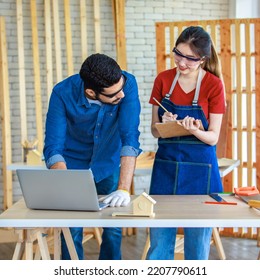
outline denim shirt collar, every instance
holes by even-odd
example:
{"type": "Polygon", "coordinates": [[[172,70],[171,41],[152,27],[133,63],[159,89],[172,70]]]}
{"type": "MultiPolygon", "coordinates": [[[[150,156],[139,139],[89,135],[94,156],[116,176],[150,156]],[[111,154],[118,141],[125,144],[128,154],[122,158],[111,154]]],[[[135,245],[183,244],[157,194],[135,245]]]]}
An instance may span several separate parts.
{"type": "Polygon", "coordinates": [[[80,107],[81,106],[85,105],[86,107],[90,107],[91,105],[88,101],[85,95],[84,84],[84,83],[81,79],[80,92],[77,103],[80,107]]]}

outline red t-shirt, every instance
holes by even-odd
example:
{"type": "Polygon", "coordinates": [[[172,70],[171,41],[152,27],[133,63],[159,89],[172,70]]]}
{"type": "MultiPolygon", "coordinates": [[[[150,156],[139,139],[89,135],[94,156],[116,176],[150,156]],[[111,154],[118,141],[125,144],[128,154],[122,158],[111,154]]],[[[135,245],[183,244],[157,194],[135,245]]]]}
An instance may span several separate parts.
{"type": "MultiPolygon", "coordinates": [[[[209,113],[221,114],[225,114],[225,104],[224,89],[222,81],[217,77],[209,72],[206,73],[202,80],[200,90],[198,101],[198,105],[202,106],[205,115],[208,120],[209,117],[209,113]]],[[[148,103],[159,106],[152,98],[155,97],[160,103],[162,100],[169,91],[174,78],[176,74],[176,68],[168,70],[159,73],[154,82],[151,97],[148,103]]],[[[174,104],[179,105],[191,105],[195,94],[195,89],[187,94],[183,91],[178,82],[177,82],[174,89],[170,99],[174,104]]]]}

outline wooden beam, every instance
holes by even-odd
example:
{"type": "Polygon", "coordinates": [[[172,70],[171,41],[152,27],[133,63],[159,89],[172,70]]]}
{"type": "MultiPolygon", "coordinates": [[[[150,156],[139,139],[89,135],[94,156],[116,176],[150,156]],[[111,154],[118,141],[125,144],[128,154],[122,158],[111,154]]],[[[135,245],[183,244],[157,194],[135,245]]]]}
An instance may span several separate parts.
{"type": "Polygon", "coordinates": [[[164,34],[165,34],[165,29],[164,25],[160,23],[156,23],[156,52],[157,70],[157,74],[158,74],[163,71],[166,70],[166,48],[165,44],[166,42],[164,34]]]}
{"type": "Polygon", "coordinates": [[[52,46],[52,42],[51,23],[51,7],[50,0],[45,0],[44,2],[44,6],[45,28],[45,34],[46,54],[46,68],[47,88],[47,95],[49,100],[51,92],[52,91],[53,83],[53,70],[52,51],[53,47],[52,46]]]}
{"type": "Polygon", "coordinates": [[[52,1],[53,6],[53,17],[54,33],[55,51],[56,69],[56,82],[60,82],[61,81],[63,76],[62,73],[61,53],[60,31],[60,26],[59,17],[60,19],[59,12],[59,5],[58,1],[52,1]]]}
{"type": "Polygon", "coordinates": [[[259,94],[260,90],[260,20],[258,19],[257,18],[254,31],[255,33],[255,37],[254,35],[255,41],[255,54],[256,52],[255,61],[255,83],[256,99],[255,104],[256,102],[256,109],[258,113],[256,115],[256,179],[258,190],[260,190],[260,116],[259,112],[260,104],[260,98],[259,94]]]}
{"type": "Polygon", "coordinates": [[[64,5],[65,23],[65,30],[66,34],[65,35],[66,41],[66,45],[67,63],[67,71],[69,76],[74,74],[73,57],[72,44],[71,25],[70,6],[70,0],[64,0],[64,5]]]}
{"type": "Polygon", "coordinates": [[[101,39],[100,22],[100,1],[98,0],[93,0],[94,10],[94,20],[95,38],[95,47],[96,53],[100,53],[101,51],[101,39]]]}
{"type": "Polygon", "coordinates": [[[126,48],[125,24],[125,1],[123,0],[112,0],[113,11],[114,19],[115,33],[116,43],[117,61],[121,68],[125,70],[127,69],[126,48]]]}
{"type": "MultiPolygon", "coordinates": [[[[241,37],[240,24],[237,20],[235,23],[235,43],[236,63],[236,67],[235,65],[236,73],[236,97],[237,103],[236,107],[237,107],[236,113],[237,125],[237,133],[236,137],[237,145],[237,155],[241,162],[242,165],[244,160],[243,158],[242,143],[242,91],[242,83],[241,78],[242,80],[241,71],[241,46],[240,41],[241,37]]],[[[242,168],[238,168],[238,185],[241,186],[243,185],[242,179],[243,177],[243,170],[242,168]]]]}
{"type": "Polygon", "coordinates": [[[20,112],[21,134],[21,142],[23,143],[28,138],[27,135],[27,118],[26,111],[27,113],[26,104],[26,93],[25,72],[24,51],[24,42],[23,35],[24,37],[23,26],[23,15],[22,0],[18,0],[16,1],[17,23],[17,32],[18,54],[18,61],[19,83],[19,90],[20,108],[20,112]]]}
{"type": "Polygon", "coordinates": [[[37,13],[36,0],[31,0],[31,15],[32,37],[32,45],[33,55],[34,77],[34,81],[35,101],[36,123],[37,136],[38,142],[38,148],[41,153],[43,149],[43,127],[42,108],[41,89],[40,72],[39,47],[38,38],[38,34],[37,13]]]}
{"type": "Polygon", "coordinates": [[[7,170],[7,166],[11,163],[12,157],[11,141],[10,112],[9,86],[8,64],[7,53],[6,30],[5,23],[5,19],[2,17],[0,17],[0,111],[1,115],[2,135],[2,149],[3,183],[3,191],[4,195],[3,200],[3,208],[5,209],[11,206],[13,202],[12,177],[12,171],[7,170]]]}
{"type": "Polygon", "coordinates": [[[246,21],[245,28],[245,50],[246,78],[246,104],[247,108],[246,113],[246,128],[247,144],[248,142],[247,149],[247,184],[248,186],[252,186],[253,182],[253,157],[252,159],[253,151],[253,144],[252,146],[253,140],[253,133],[252,112],[252,105],[253,107],[252,98],[252,90],[251,79],[252,75],[251,50],[251,39],[253,34],[250,33],[250,23],[246,21]]]}
{"type": "Polygon", "coordinates": [[[87,46],[87,25],[86,8],[86,1],[84,0],[80,0],[80,17],[81,35],[81,50],[82,62],[86,59],[88,55],[87,46]]]}

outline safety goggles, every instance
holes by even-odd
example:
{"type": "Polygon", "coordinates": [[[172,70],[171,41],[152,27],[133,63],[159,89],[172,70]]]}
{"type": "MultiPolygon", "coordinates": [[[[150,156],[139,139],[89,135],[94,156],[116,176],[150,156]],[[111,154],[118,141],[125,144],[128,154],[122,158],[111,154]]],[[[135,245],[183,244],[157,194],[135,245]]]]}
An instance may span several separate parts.
{"type": "Polygon", "coordinates": [[[185,58],[187,60],[188,64],[195,64],[203,59],[205,57],[200,58],[202,57],[196,58],[198,57],[192,57],[184,55],[179,51],[178,50],[175,46],[173,49],[174,50],[172,50],[175,56],[175,58],[177,61],[178,62],[183,58],[185,58]]]}
{"type": "Polygon", "coordinates": [[[102,95],[108,98],[112,98],[116,96],[118,93],[122,91],[125,84],[125,78],[123,74],[122,76],[123,82],[122,86],[119,90],[114,93],[110,94],[106,94],[101,92],[98,92],[99,95],[102,95]]]}

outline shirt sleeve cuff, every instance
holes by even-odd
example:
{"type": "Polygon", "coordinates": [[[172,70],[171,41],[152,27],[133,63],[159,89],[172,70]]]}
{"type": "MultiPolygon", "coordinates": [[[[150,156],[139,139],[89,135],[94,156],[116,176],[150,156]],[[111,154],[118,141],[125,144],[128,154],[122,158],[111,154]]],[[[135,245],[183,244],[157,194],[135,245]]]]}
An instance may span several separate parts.
{"type": "Polygon", "coordinates": [[[50,168],[53,164],[54,164],[58,162],[64,162],[66,163],[65,159],[59,154],[55,154],[57,155],[54,155],[47,160],[46,162],[46,166],[49,170],[50,168]]]}
{"type": "Polygon", "coordinates": [[[142,151],[141,149],[137,149],[131,146],[123,146],[121,150],[120,156],[122,157],[123,156],[130,156],[137,157],[142,151]]]}

